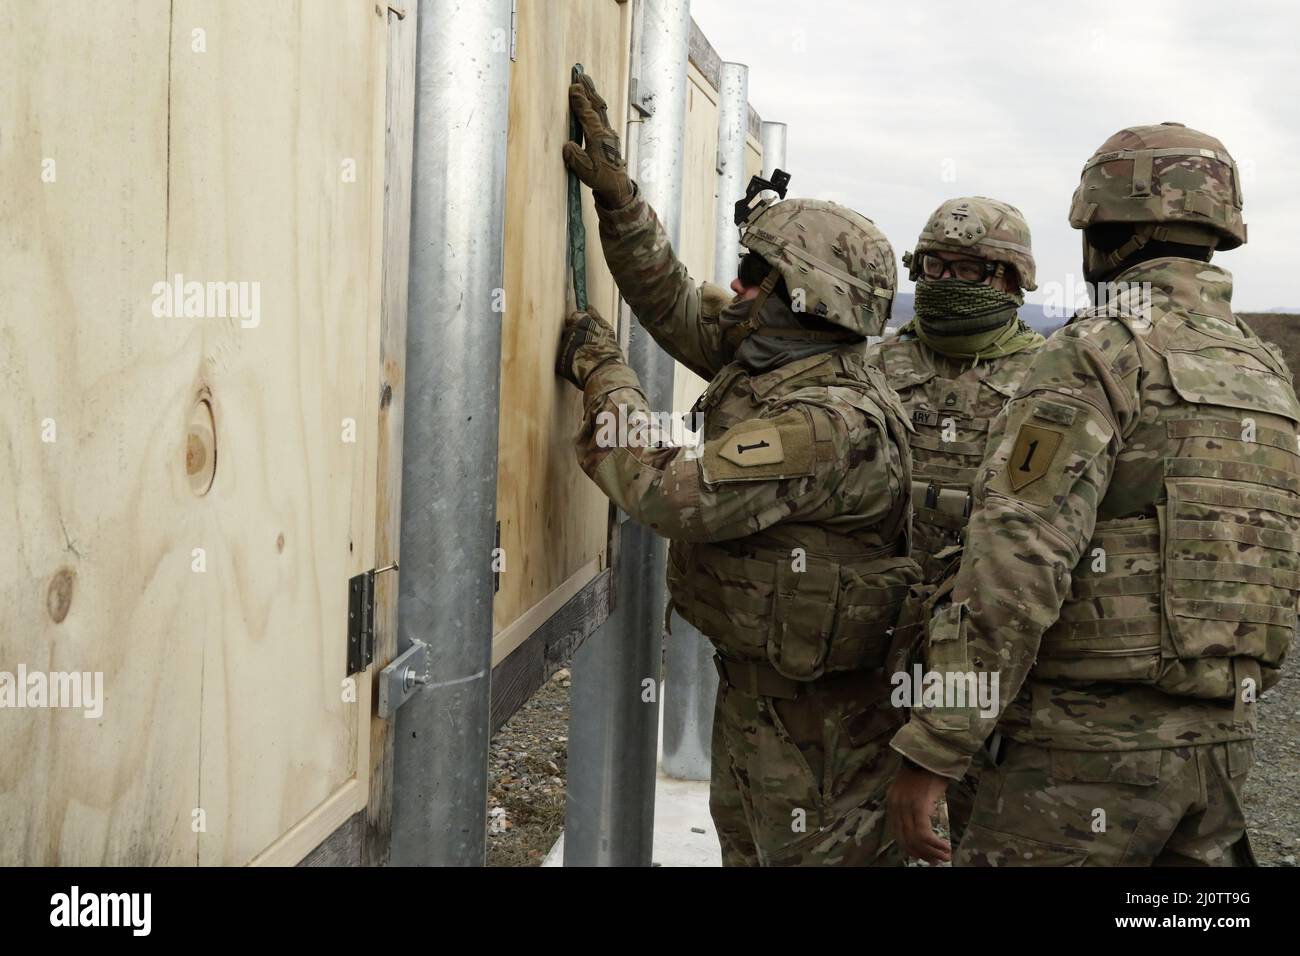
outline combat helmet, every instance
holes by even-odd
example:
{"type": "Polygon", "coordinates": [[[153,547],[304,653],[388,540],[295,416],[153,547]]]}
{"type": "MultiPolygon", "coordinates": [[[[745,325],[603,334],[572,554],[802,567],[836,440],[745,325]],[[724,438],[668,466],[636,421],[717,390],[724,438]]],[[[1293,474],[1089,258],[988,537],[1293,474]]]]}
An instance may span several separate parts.
{"type": "MultiPolygon", "coordinates": [[[[879,335],[889,320],[897,281],[894,251],[884,234],[867,218],[834,202],[797,198],[771,202],[765,200],[752,207],[747,201],[756,191],[752,181],[750,196],[737,204],[736,222],[741,228],[740,243],[773,267],[770,284],[779,276],[803,312],[862,336],[879,335]]],[[[767,189],[772,185],[756,178],[757,183],[767,189]]]]}
{"type": "Polygon", "coordinates": [[[921,278],[921,255],[928,251],[942,251],[968,255],[1016,269],[1021,289],[1036,290],[1036,270],[1031,248],[1030,230],[1024,217],[1016,207],[1001,201],[984,197],[964,197],[946,201],[932,214],[919,236],[914,250],[904,255],[904,263],[909,267],[909,277],[914,280],[921,278]]]}
{"type": "Polygon", "coordinates": [[[1084,236],[1085,272],[1116,266],[1153,239],[1228,250],[1247,242],[1247,229],[1242,217],[1242,194],[1238,166],[1219,139],[1179,123],[1166,123],[1126,128],[1109,137],[1086,163],[1069,212],[1070,226],[1083,230],[1102,224],[1125,224],[1134,227],[1134,236],[1117,249],[1105,251],[1092,247],[1084,236]]]}

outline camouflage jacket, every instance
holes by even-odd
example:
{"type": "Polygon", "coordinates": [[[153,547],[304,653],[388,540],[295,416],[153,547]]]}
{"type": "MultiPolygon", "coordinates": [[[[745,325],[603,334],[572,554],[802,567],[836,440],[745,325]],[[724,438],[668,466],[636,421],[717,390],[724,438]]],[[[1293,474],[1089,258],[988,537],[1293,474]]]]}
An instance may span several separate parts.
{"type": "Polygon", "coordinates": [[[623,362],[603,363],[586,381],[584,423],[576,442],[582,467],[619,507],[670,540],[669,589],[678,612],[734,659],[770,664],[794,680],[813,680],[825,672],[877,665],[883,660],[890,626],[909,585],[920,576],[906,551],[910,485],[905,420],[900,406],[878,372],[863,365],[860,344],[845,346],[755,375],[729,360],[717,317],[731,297],[713,285],[696,286],[674,254],[654,212],[639,196],[621,210],[599,210],[605,256],[620,290],[643,327],[674,357],[712,382],[695,409],[704,418],[701,447],[612,447],[600,423],[651,412],[634,371],[623,362]]]}
{"type": "Polygon", "coordinates": [[[933,559],[940,550],[959,543],[970,513],[972,485],[985,454],[990,423],[1015,393],[1042,340],[1033,348],[1002,357],[972,362],[938,353],[914,336],[892,337],[868,348],[867,362],[880,366],[890,387],[897,393],[915,429],[911,436],[913,525],[912,552],[929,581],[936,578],[941,569],[933,559]]]}
{"type": "Polygon", "coordinates": [[[1083,314],[1047,340],[1014,398],[994,425],[950,605],[935,613],[927,650],[931,670],[998,677],[996,699],[988,708],[916,707],[893,748],[936,773],[956,778],[995,728],[1021,741],[1068,750],[1128,751],[1247,739],[1254,735],[1253,693],[1275,680],[1293,635],[1300,571],[1300,412],[1283,359],[1231,314],[1231,277],[1219,268],[1190,260],[1165,258],[1137,265],[1117,278],[1135,292],[1083,314]],[[1134,305],[1143,283],[1150,289],[1149,309],[1134,305]]]}

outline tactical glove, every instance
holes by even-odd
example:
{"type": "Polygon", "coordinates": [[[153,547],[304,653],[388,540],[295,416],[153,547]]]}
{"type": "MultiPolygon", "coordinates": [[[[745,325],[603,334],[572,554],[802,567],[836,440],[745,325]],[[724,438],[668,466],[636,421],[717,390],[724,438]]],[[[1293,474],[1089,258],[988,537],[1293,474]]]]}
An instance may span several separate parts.
{"type": "Polygon", "coordinates": [[[571,312],[565,321],[556,368],[557,374],[581,388],[585,388],[586,382],[597,368],[611,361],[624,361],[614,330],[593,310],[571,312]]]}
{"type": "Polygon", "coordinates": [[[608,209],[617,209],[627,204],[635,194],[635,188],[626,171],[626,164],[621,154],[618,136],[609,123],[607,106],[588,75],[582,73],[569,89],[570,108],[584,131],[584,146],[568,141],[563,146],[564,161],[582,182],[590,188],[599,204],[608,209]]]}

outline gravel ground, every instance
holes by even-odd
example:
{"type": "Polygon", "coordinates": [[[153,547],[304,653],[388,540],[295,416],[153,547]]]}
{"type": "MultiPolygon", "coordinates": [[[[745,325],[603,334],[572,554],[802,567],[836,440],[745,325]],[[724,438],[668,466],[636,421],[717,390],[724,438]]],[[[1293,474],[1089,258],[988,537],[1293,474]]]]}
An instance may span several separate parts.
{"type": "Polygon", "coordinates": [[[489,766],[488,835],[487,865],[491,866],[538,866],[563,829],[568,735],[570,677],[568,670],[560,670],[492,738],[489,766]]]}
{"type": "MultiPolygon", "coordinates": [[[[489,866],[538,866],[562,831],[564,820],[564,785],[567,756],[570,675],[562,669],[493,737],[490,761],[488,859],[489,866]]],[[[1261,865],[1294,866],[1300,853],[1300,650],[1295,650],[1282,680],[1259,699],[1261,733],[1256,743],[1257,762],[1246,788],[1245,800],[1254,851],[1261,865]]]]}
{"type": "Polygon", "coordinates": [[[1294,646],[1280,682],[1259,698],[1259,724],[1261,732],[1256,741],[1256,764],[1251,773],[1246,787],[1245,800],[1252,845],[1260,865],[1295,866],[1300,849],[1300,651],[1294,646]]]}

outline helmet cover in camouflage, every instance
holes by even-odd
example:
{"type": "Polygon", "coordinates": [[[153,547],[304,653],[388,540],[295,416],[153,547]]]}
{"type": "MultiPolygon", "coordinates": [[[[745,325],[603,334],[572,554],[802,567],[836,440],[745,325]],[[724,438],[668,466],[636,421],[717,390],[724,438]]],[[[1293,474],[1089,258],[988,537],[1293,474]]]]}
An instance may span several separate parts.
{"type": "Polygon", "coordinates": [[[1232,249],[1246,242],[1247,229],[1242,219],[1242,197],[1239,171],[1235,162],[1219,139],[1176,122],[1126,128],[1109,137],[1086,163],[1070,209],[1069,222],[1076,230],[1103,223],[1162,224],[1165,229],[1155,237],[1198,244],[1198,235],[1209,229],[1218,237],[1216,249],[1232,249]],[[1179,227],[1186,225],[1199,227],[1190,232],[1179,227]]]}
{"type": "Polygon", "coordinates": [[[1014,267],[1018,275],[1020,288],[1031,291],[1036,289],[1036,269],[1032,253],[1030,230],[1024,217],[1016,207],[1001,201],[985,197],[963,197],[946,201],[931,215],[917,240],[915,250],[903,258],[913,281],[921,277],[920,254],[929,251],[941,251],[965,255],[1014,267]]]}
{"type": "Polygon", "coordinates": [[[864,336],[880,334],[890,317],[897,280],[894,251],[884,234],[868,218],[833,202],[808,199],[792,199],[760,205],[741,228],[741,243],[778,270],[798,309],[864,336]]]}

